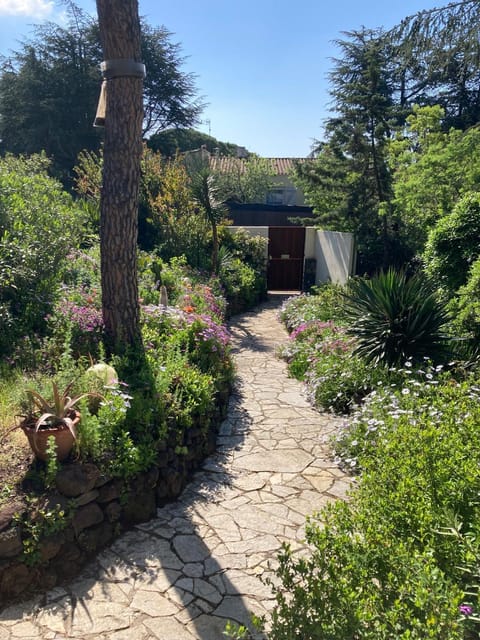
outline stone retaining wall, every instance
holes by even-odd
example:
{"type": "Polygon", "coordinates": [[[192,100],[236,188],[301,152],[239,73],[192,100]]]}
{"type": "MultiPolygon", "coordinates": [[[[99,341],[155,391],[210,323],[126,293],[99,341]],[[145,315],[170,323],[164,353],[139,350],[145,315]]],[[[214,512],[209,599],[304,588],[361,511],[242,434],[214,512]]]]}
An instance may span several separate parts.
{"type": "Polygon", "coordinates": [[[185,432],[183,445],[188,452],[180,455],[175,432],[160,448],[155,465],[147,471],[127,480],[105,476],[94,463],[72,463],[63,465],[56,477],[56,489],[43,496],[40,503],[31,511],[18,515],[18,505],[10,505],[0,511],[0,607],[8,602],[50,589],[64,580],[74,577],[94,554],[133,525],[154,518],[157,508],[179,496],[192,473],[215,448],[216,437],[221,421],[226,413],[229,393],[224,393],[207,432],[196,426],[185,432]],[[62,510],[67,514],[66,527],[58,528],[59,518],[52,518],[54,530],[36,540],[28,523],[42,523],[42,513],[62,510]],[[35,562],[25,561],[24,546],[26,541],[33,543],[33,553],[27,555],[35,562]]]}

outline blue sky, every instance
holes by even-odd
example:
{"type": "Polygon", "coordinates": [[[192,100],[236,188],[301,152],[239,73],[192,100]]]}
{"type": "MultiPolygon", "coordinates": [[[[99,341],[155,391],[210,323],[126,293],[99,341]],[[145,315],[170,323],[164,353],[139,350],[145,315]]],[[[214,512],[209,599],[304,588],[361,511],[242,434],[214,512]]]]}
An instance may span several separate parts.
{"type": "MultiPolygon", "coordinates": [[[[322,122],[328,115],[329,102],[327,74],[332,67],[331,58],[337,54],[334,41],[342,37],[341,32],[361,28],[392,27],[408,15],[447,3],[430,0],[404,0],[398,3],[386,0],[235,0],[139,0],[139,10],[152,26],[164,25],[173,33],[172,42],[180,42],[185,60],[183,69],[197,74],[197,90],[207,104],[199,129],[223,141],[233,142],[266,157],[306,156],[314,139],[322,138],[322,122]]],[[[31,33],[31,25],[47,19],[60,22],[65,6],[56,0],[0,0],[0,53],[5,54],[17,47],[20,40],[31,33]]],[[[77,0],[77,4],[92,14],[97,13],[94,0],[77,0]]]]}

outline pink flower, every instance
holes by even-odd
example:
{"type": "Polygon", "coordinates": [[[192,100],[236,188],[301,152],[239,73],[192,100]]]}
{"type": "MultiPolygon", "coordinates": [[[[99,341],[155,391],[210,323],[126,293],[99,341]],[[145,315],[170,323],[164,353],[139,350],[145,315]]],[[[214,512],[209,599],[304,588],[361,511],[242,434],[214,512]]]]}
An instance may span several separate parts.
{"type": "Polygon", "coordinates": [[[473,612],[473,607],[469,605],[465,604],[463,604],[459,606],[459,612],[465,616],[470,616],[473,612]]]}

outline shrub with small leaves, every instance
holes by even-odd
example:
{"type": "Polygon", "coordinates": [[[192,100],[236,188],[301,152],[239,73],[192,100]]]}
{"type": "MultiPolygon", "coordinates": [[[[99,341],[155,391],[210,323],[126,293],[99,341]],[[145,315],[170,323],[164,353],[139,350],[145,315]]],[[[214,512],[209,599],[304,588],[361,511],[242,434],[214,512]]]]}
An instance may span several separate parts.
{"type": "Polygon", "coordinates": [[[331,321],[338,325],[344,325],[343,308],[344,300],[342,294],[344,290],[343,286],[326,283],[314,288],[315,294],[303,294],[293,297],[287,299],[282,306],[279,314],[280,318],[289,332],[293,330],[300,325],[312,321],[322,321],[326,322],[331,321]]]}
{"type": "Polygon", "coordinates": [[[297,555],[287,547],[281,554],[273,588],[278,603],[273,612],[270,640],[312,640],[358,638],[373,640],[397,639],[412,640],[474,640],[480,632],[479,572],[480,544],[479,540],[480,446],[477,435],[480,418],[480,389],[473,378],[457,384],[439,368],[403,373],[403,385],[389,386],[371,395],[356,415],[338,444],[344,463],[356,458],[362,471],[346,502],[337,502],[311,517],[305,531],[310,552],[297,555]]]}

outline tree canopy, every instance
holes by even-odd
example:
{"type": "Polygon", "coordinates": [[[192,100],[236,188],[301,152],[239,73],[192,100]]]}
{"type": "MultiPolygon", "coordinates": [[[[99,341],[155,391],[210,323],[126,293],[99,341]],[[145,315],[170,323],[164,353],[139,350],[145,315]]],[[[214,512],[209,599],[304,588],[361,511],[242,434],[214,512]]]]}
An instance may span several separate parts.
{"type": "Polygon", "coordinates": [[[239,145],[227,142],[223,142],[209,135],[191,128],[176,127],[163,130],[156,133],[149,137],[147,143],[149,147],[167,157],[172,158],[178,153],[195,150],[204,147],[211,153],[218,153],[223,156],[236,156],[239,145]]]}
{"type": "MultiPolygon", "coordinates": [[[[451,184],[446,176],[439,190],[426,196],[427,185],[417,176],[421,173],[432,184],[435,180],[435,163],[441,156],[442,167],[449,163],[445,176],[453,171],[460,181],[461,153],[474,153],[476,133],[465,133],[480,120],[480,3],[475,0],[463,0],[439,9],[421,12],[408,18],[390,31],[363,29],[346,33],[336,43],[341,54],[335,59],[331,75],[332,114],[325,123],[325,139],[317,143],[312,161],[298,165],[295,178],[304,191],[307,203],[314,207],[317,225],[325,228],[355,232],[358,241],[359,269],[370,271],[393,264],[401,264],[418,249],[418,242],[424,241],[428,230],[416,225],[414,242],[410,242],[408,231],[415,217],[431,226],[435,217],[453,206],[462,191],[457,179],[451,184]],[[416,145],[411,116],[420,108],[438,108],[435,119],[436,137],[428,135],[429,149],[416,145]],[[421,210],[420,197],[406,195],[416,182],[422,197],[434,196],[428,207],[428,213],[421,210]],[[403,137],[407,156],[390,142],[403,137]],[[439,208],[433,204],[441,196],[444,202],[439,208]],[[449,133],[452,125],[458,133],[449,133]],[[460,162],[455,169],[455,156],[460,162]]],[[[477,170],[467,169],[470,188],[477,170]]],[[[423,122],[434,114],[422,111],[423,122]]]]}
{"type": "MultiPolygon", "coordinates": [[[[355,232],[358,236],[360,256],[368,256],[368,260],[385,265],[391,252],[389,229],[389,202],[391,195],[391,182],[386,155],[387,143],[391,129],[397,120],[393,98],[393,90],[390,80],[388,50],[384,45],[382,32],[367,30],[345,33],[347,39],[336,42],[343,56],[335,60],[335,66],[330,75],[331,93],[335,103],[335,114],[326,122],[327,142],[319,145],[317,149],[317,157],[313,162],[297,165],[298,180],[304,191],[308,202],[314,206],[318,224],[323,227],[355,232]]],[[[364,268],[370,268],[365,262],[364,268]]]]}
{"type": "Polygon", "coordinates": [[[476,0],[458,0],[443,7],[422,11],[405,19],[386,34],[390,43],[395,62],[394,76],[398,101],[403,106],[409,107],[414,103],[425,105],[439,104],[446,111],[443,123],[445,129],[452,127],[464,129],[480,121],[480,3],[476,0]]]}
{"type": "Polygon", "coordinates": [[[402,231],[405,241],[415,253],[421,252],[429,231],[439,219],[450,214],[458,200],[468,192],[478,190],[480,183],[480,129],[478,125],[464,131],[452,128],[447,132],[441,131],[441,125],[444,115],[443,109],[439,105],[431,107],[416,107],[407,119],[407,125],[389,145],[389,158],[393,181],[393,196],[392,205],[402,221],[402,231]]]}
{"type": "MultiPolygon", "coordinates": [[[[92,128],[100,89],[101,78],[99,65],[102,59],[98,25],[97,21],[72,3],[68,4],[68,24],[64,26],[52,22],[36,26],[32,38],[23,42],[19,50],[3,58],[0,73],[0,151],[18,154],[30,154],[44,150],[52,160],[57,173],[63,177],[69,174],[81,149],[94,150],[99,148],[103,132],[92,128]]],[[[196,95],[195,76],[181,70],[183,61],[178,44],[172,43],[171,34],[165,27],[151,27],[144,18],[141,22],[141,52],[148,71],[144,86],[144,111],[143,132],[145,136],[172,126],[188,127],[196,123],[203,105],[196,95]]]]}

